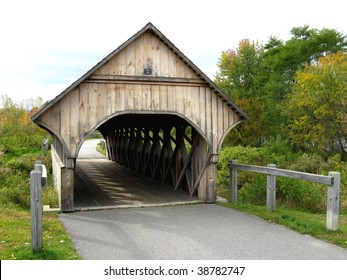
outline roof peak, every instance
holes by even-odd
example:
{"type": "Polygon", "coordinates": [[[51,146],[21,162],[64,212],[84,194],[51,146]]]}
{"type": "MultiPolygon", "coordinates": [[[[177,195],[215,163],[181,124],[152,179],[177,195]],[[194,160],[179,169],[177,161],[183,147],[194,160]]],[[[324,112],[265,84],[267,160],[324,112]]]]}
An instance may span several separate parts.
{"type": "Polygon", "coordinates": [[[230,98],[216,86],[214,82],[205,74],[187,57],[151,22],[148,22],[145,26],[126,41],[104,58],[92,68],[88,71],[81,77],[73,83],[57,96],[52,100],[44,107],[32,117],[33,121],[46,111],[52,106],[80,84],[90,75],[101,67],[116,55],[122,50],[147,31],[150,30],[155,33],[157,37],[161,40],[177,55],[183,60],[185,64],[193,70],[197,75],[208,83],[211,88],[241,116],[241,118],[247,118],[247,115],[230,100],[230,98]]]}

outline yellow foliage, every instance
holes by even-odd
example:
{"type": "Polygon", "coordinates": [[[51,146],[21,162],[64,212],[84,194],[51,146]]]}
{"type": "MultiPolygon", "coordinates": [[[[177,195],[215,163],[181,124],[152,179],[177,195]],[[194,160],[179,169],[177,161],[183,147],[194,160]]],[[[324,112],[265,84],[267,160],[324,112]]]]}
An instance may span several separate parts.
{"type": "Polygon", "coordinates": [[[329,54],[319,59],[317,64],[306,65],[304,69],[297,71],[295,78],[296,83],[293,85],[292,92],[288,98],[287,108],[286,113],[289,118],[289,124],[290,136],[293,143],[298,146],[302,145],[314,147],[315,149],[330,150],[334,147],[341,145],[340,139],[347,139],[347,130],[342,128],[347,127],[347,115],[346,111],[347,97],[347,54],[343,51],[333,54],[329,54]]]}

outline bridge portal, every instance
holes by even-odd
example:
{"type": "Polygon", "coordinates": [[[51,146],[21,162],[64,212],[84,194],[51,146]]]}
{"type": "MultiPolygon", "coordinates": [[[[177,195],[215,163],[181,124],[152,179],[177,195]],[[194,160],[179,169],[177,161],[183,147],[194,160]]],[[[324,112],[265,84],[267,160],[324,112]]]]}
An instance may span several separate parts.
{"type": "Polygon", "coordinates": [[[145,27],[111,53],[33,116],[32,120],[51,134],[53,140],[55,181],[60,191],[61,209],[65,212],[74,211],[73,195],[74,191],[74,177],[78,152],[85,139],[96,129],[101,132],[106,141],[108,159],[146,176],[170,185],[175,189],[184,189],[192,196],[196,194],[203,202],[216,202],[216,165],[223,140],[227,133],[246,118],[246,114],[239,108],[196,66],[152,24],[148,23],[145,27]]]}

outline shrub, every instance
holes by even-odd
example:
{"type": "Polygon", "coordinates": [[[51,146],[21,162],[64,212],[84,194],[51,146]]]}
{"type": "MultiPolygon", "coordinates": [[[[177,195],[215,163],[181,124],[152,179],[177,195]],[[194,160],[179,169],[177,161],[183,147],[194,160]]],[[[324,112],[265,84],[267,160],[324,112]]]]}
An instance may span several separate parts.
{"type": "Polygon", "coordinates": [[[33,169],[36,159],[37,161],[37,156],[21,156],[23,157],[18,157],[8,160],[6,166],[10,169],[15,173],[26,174],[30,174],[30,173],[33,169]]]}
{"type": "Polygon", "coordinates": [[[49,186],[42,189],[42,201],[43,205],[48,205],[52,208],[57,208],[59,207],[58,194],[56,190],[53,186],[49,186]]]}
{"type": "Polygon", "coordinates": [[[50,156],[48,155],[44,157],[41,156],[41,144],[43,139],[47,137],[47,133],[31,122],[27,113],[23,108],[13,105],[10,101],[9,106],[0,109],[0,131],[1,135],[0,140],[0,202],[4,205],[15,204],[25,209],[30,208],[30,173],[34,166],[36,160],[41,159],[46,165],[48,173],[51,169],[50,156]]]}
{"type": "MultiPolygon", "coordinates": [[[[270,163],[275,163],[277,167],[292,170],[324,175],[328,175],[328,171],[336,171],[341,173],[340,211],[347,211],[347,192],[346,188],[347,182],[347,163],[342,161],[339,155],[334,156],[326,160],[322,157],[318,155],[309,155],[305,154],[300,156],[296,154],[290,154],[286,148],[266,145],[265,147],[259,148],[242,147],[242,146],[224,148],[221,152],[218,166],[218,195],[227,198],[229,197],[230,171],[228,167],[229,160],[236,159],[240,163],[245,164],[265,166],[270,163]],[[285,152],[285,155],[274,153],[275,150],[285,152]]],[[[329,187],[323,184],[319,184],[282,177],[277,177],[276,182],[276,189],[277,203],[290,207],[305,209],[315,212],[320,211],[326,211],[327,189],[329,187]]],[[[262,205],[266,204],[266,175],[243,171],[238,172],[238,200],[241,202],[262,205]]]]}
{"type": "Polygon", "coordinates": [[[24,209],[30,209],[30,179],[24,180],[20,177],[16,179],[12,177],[8,180],[9,184],[5,187],[0,188],[0,197],[1,204],[5,205],[14,204],[24,209]]]}
{"type": "Polygon", "coordinates": [[[249,203],[257,205],[265,205],[266,203],[266,176],[263,174],[256,174],[254,173],[251,177],[249,172],[243,172],[241,173],[245,173],[245,177],[249,180],[245,180],[245,183],[240,187],[239,194],[239,201],[242,203],[249,203]]]}
{"type": "Polygon", "coordinates": [[[324,160],[321,156],[317,155],[311,155],[305,154],[297,158],[296,162],[288,166],[288,169],[304,172],[315,174],[319,174],[326,171],[332,169],[333,171],[334,167],[331,167],[329,163],[324,160]]]}
{"type": "MultiPolygon", "coordinates": [[[[229,197],[229,193],[230,171],[228,165],[231,159],[236,159],[240,163],[244,164],[261,165],[265,165],[271,162],[277,162],[275,155],[270,155],[266,149],[237,146],[235,147],[227,147],[222,150],[217,167],[218,169],[217,175],[218,189],[218,195],[225,197],[229,197]]],[[[248,200],[259,205],[266,197],[266,189],[262,184],[264,175],[247,172],[238,172],[238,185],[240,189],[240,199],[248,200]],[[265,192],[265,197],[261,198],[265,192]]],[[[265,186],[266,186],[266,178],[265,180],[265,186]]]]}
{"type": "Polygon", "coordinates": [[[276,196],[278,204],[283,204],[295,208],[300,208],[312,211],[313,212],[326,211],[327,191],[327,186],[323,184],[314,183],[281,177],[278,177],[276,183],[276,196]]]}

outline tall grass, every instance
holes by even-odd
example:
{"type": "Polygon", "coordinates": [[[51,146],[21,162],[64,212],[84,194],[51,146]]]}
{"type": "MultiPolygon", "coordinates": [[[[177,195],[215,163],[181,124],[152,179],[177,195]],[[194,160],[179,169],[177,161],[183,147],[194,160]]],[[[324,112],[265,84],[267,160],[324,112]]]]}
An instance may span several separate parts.
{"type": "MultiPolygon", "coordinates": [[[[0,203],[3,205],[15,204],[23,209],[30,209],[30,173],[33,168],[36,161],[41,160],[46,166],[49,173],[51,169],[51,162],[49,154],[41,156],[41,145],[43,140],[48,136],[46,131],[41,129],[30,121],[30,114],[21,107],[14,104],[7,99],[0,111],[0,203]]],[[[48,187],[43,189],[43,202],[45,202],[47,199],[52,206],[57,206],[57,197],[51,185],[51,176],[48,176],[48,187]]]]}
{"type": "Polygon", "coordinates": [[[43,218],[43,251],[38,253],[32,253],[31,246],[30,209],[30,173],[33,168],[36,161],[41,160],[46,166],[48,173],[48,187],[43,188],[43,204],[47,204],[53,207],[58,207],[58,199],[56,191],[52,186],[51,171],[51,158],[49,154],[41,156],[41,145],[43,140],[47,137],[47,133],[36,125],[30,122],[29,115],[22,107],[14,105],[11,101],[7,100],[0,110],[0,234],[0,259],[79,259],[70,237],[66,232],[58,219],[56,213],[44,213],[43,218]]]}

